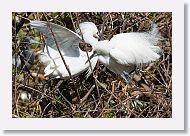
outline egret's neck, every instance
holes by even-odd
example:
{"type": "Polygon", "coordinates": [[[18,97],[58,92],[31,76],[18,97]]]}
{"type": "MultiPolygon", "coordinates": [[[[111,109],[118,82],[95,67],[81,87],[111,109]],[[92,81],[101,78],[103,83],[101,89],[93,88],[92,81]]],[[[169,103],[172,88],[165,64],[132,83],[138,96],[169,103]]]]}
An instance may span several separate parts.
{"type": "Polygon", "coordinates": [[[100,56],[102,55],[103,56],[108,56],[109,55],[110,47],[108,46],[107,45],[109,41],[108,40],[98,41],[99,40],[93,37],[93,36],[88,33],[84,34],[83,35],[84,41],[92,46],[93,50],[97,52],[96,53],[100,56]]]}
{"type": "Polygon", "coordinates": [[[109,65],[109,61],[110,57],[108,56],[100,56],[102,55],[98,56],[99,61],[106,66],[108,66],[109,65]]]}
{"type": "Polygon", "coordinates": [[[93,47],[96,47],[98,43],[98,39],[94,38],[93,35],[89,34],[90,33],[87,33],[83,34],[84,41],[89,44],[93,47]]]}
{"type": "Polygon", "coordinates": [[[111,48],[108,44],[109,41],[107,40],[102,40],[104,41],[99,41],[97,45],[96,44],[95,49],[98,55],[100,55],[105,56],[103,57],[109,56],[110,50],[111,48]]]}

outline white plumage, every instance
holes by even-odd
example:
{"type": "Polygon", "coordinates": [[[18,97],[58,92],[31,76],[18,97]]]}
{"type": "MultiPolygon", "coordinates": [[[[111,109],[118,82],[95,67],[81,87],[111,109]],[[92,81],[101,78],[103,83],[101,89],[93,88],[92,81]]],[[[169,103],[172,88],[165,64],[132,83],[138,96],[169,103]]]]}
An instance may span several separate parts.
{"type": "MultiPolygon", "coordinates": [[[[75,76],[87,70],[87,74],[86,77],[88,77],[92,72],[88,62],[87,64],[86,62],[88,59],[86,52],[81,50],[79,47],[79,42],[80,42],[82,38],[76,33],[66,28],[56,24],[50,23],[48,24],[47,22],[43,21],[30,21],[30,23],[31,27],[36,29],[40,31],[44,36],[45,40],[45,46],[44,50],[40,53],[39,58],[40,62],[44,64],[46,67],[44,71],[45,72],[45,76],[51,76],[57,78],[69,79],[69,74],[65,66],[56,46],[56,44],[53,36],[51,30],[51,28],[53,32],[56,40],[63,56],[68,66],[72,76],[75,76]]],[[[92,69],[94,69],[98,59],[98,57],[94,57],[91,61],[92,69]]],[[[94,29],[94,34],[96,30],[96,34],[99,31],[94,29]]],[[[93,53],[88,51],[89,55],[93,53]]]]}
{"type": "MultiPolygon", "coordinates": [[[[88,34],[84,34],[83,36],[85,41],[86,42],[92,45],[94,52],[98,57],[100,62],[102,63],[108,68],[115,73],[120,75],[128,82],[127,78],[131,72],[135,70],[137,65],[144,63],[149,63],[155,61],[156,61],[160,58],[160,54],[162,51],[157,45],[160,38],[160,35],[158,30],[155,24],[153,24],[152,27],[151,31],[147,32],[139,32],[123,33],[112,36],[114,37],[109,41],[107,40],[103,41],[99,41],[92,36],[94,31],[93,30],[89,30],[88,34]]],[[[92,28],[96,25],[92,23],[91,29],[92,28]]],[[[90,27],[84,24],[82,24],[88,27],[90,27]]],[[[81,29],[81,30],[83,34],[83,29],[81,29]]]]}

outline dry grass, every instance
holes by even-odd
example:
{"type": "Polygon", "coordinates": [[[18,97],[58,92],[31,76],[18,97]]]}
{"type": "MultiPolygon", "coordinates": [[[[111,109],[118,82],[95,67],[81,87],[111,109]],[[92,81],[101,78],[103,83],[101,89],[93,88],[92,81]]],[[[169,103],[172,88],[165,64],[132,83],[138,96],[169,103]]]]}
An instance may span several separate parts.
{"type": "MultiPolygon", "coordinates": [[[[96,85],[93,75],[87,80],[86,81],[83,74],[78,77],[74,77],[73,80],[64,81],[56,79],[47,79],[42,78],[44,66],[41,65],[36,57],[34,65],[30,71],[30,73],[19,70],[13,66],[12,99],[12,117],[29,118],[54,118],[58,117],[69,118],[136,118],[172,118],[172,36],[172,13],[160,13],[156,12],[152,13],[93,13],[62,13],[13,13],[13,53],[17,52],[18,42],[23,39],[24,36],[29,35],[43,42],[43,37],[35,30],[30,29],[28,25],[28,19],[33,20],[47,20],[66,27],[74,31],[80,22],[89,21],[94,22],[97,26],[100,33],[101,39],[109,39],[114,35],[123,32],[133,32],[148,31],[153,20],[157,24],[163,38],[158,45],[163,49],[164,53],[159,62],[147,65],[143,65],[142,72],[136,75],[130,86],[126,87],[126,84],[123,79],[106,69],[102,64],[98,63],[94,72],[94,76],[97,76],[96,85]],[[31,99],[24,101],[21,100],[20,96],[23,91],[31,93],[31,99]],[[70,102],[66,102],[65,98],[69,101],[70,102]],[[32,79],[32,75],[36,75],[32,79]],[[77,90],[79,93],[77,96],[77,90]]],[[[38,50],[43,48],[43,44],[39,46],[32,46],[34,53],[38,50]]]]}

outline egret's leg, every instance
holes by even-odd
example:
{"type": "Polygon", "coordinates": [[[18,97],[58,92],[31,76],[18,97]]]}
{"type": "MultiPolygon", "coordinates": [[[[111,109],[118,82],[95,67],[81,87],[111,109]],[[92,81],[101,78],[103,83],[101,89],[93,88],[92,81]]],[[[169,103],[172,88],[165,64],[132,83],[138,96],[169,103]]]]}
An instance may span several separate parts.
{"type": "Polygon", "coordinates": [[[137,63],[135,72],[138,73],[141,71],[142,67],[142,65],[140,64],[138,64],[137,63]]]}
{"type": "Polygon", "coordinates": [[[133,78],[132,78],[130,74],[124,71],[122,75],[121,75],[125,80],[127,84],[130,84],[133,78]]]}
{"type": "Polygon", "coordinates": [[[147,72],[143,70],[142,69],[142,64],[137,64],[136,66],[136,70],[134,71],[138,74],[147,72]]]}

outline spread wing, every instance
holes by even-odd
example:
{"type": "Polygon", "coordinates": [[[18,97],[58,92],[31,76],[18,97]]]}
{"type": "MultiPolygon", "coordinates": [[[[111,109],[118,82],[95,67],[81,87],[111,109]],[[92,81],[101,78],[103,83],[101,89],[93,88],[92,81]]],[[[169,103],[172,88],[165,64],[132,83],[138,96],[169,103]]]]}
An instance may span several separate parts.
{"type": "Polygon", "coordinates": [[[55,50],[58,51],[56,44],[56,43],[52,34],[52,32],[54,33],[55,37],[56,40],[60,49],[63,54],[63,55],[68,56],[77,57],[80,55],[79,50],[79,42],[81,41],[81,37],[76,33],[64,27],[53,23],[49,23],[44,21],[30,21],[30,23],[31,27],[36,29],[41,32],[44,36],[45,38],[45,42],[46,46],[50,47],[55,50]]]}

